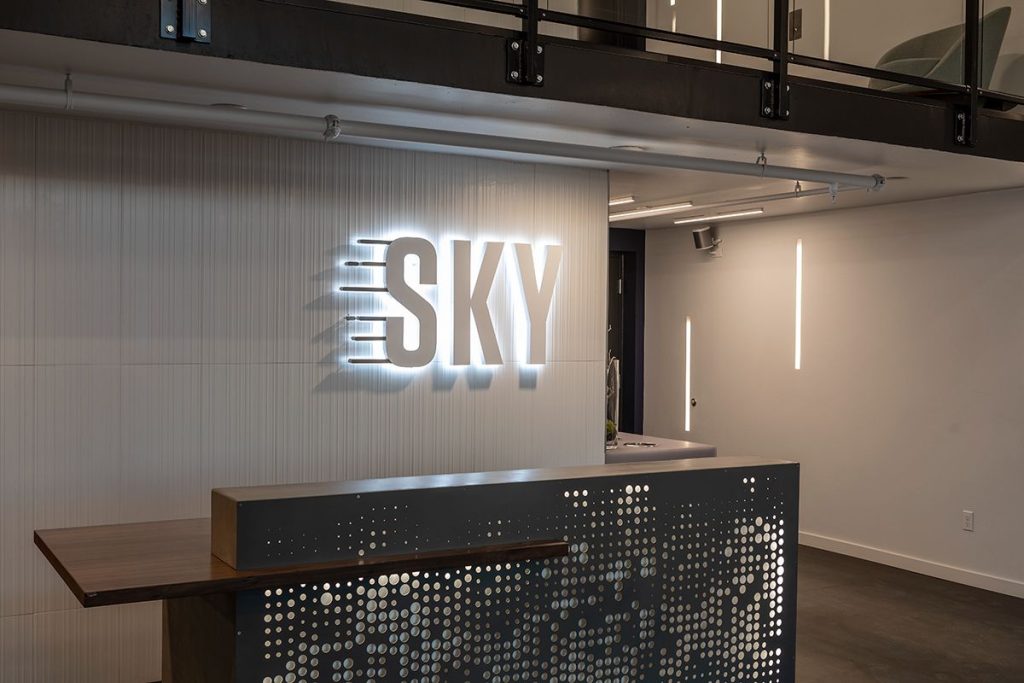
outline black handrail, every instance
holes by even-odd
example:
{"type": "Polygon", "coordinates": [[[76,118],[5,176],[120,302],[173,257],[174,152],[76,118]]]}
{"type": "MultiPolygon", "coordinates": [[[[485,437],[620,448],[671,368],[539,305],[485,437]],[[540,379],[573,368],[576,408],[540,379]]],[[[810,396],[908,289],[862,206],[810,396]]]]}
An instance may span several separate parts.
{"type": "Polygon", "coordinates": [[[774,60],[778,54],[774,50],[749,45],[660,29],[637,26],[625,23],[552,10],[540,9],[540,17],[542,21],[581,28],[597,30],[629,36],[638,37],[737,54],[769,60],[774,60]]]}
{"type": "Polygon", "coordinates": [[[968,86],[924,77],[893,72],[887,70],[796,54],[790,54],[789,59],[791,64],[812,68],[865,77],[878,80],[901,83],[938,91],[948,91],[952,93],[968,93],[968,86]]]}
{"type": "Polygon", "coordinates": [[[495,13],[508,15],[521,16],[525,13],[526,9],[523,4],[519,4],[497,0],[426,0],[435,4],[440,4],[484,11],[495,13]]]}
{"type": "MultiPolygon", "coordinates": [[[[981,25],[981,0],[965,0],[964,83],[952,83],[919,76],[793,53],[788,51],[790,0],[773,0],[773,45],[769,48],[631,24],[571,13],[540,8],[536,0],[522,0],[517,3],[494,0],[426,0],[435,4],[454,6],[519,17],[523,24],[523,32],[528,44],[533,45],[538,37],[537,24],[541,22],[594,30],[625,36],[644,38],[766,60],[770,62],[774,85],[784,88],[789,77],[788,68],[793,65],[919,87],[929,94],[955,96],[962,102],[961,109],[973,121],[980,98],[1012,105],[1024,104],[1024,96],[987,90],[980,88],[980,71],[982,44],[981,25]]],[[[774,112],[778,118],[785,118],[783,111],[774,112]]]]}

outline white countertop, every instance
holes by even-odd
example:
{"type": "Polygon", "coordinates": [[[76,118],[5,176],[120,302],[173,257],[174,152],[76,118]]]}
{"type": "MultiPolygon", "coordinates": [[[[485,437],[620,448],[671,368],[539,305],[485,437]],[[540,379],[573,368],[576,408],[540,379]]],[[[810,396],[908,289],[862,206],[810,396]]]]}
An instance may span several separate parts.
{"type": "Polygon", "coordinates": [[[619,432],[615,445],[606,447],[606,464],[678,459],[716,457],[717,448],[712,445],[694,442],[619,432]]]}

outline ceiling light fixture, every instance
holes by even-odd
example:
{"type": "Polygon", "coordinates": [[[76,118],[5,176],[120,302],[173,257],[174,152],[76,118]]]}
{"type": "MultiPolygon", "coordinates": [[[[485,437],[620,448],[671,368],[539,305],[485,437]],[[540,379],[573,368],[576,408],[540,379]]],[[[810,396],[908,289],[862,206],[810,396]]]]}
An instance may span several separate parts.
{"type": "Polygon", "coordinates": [[[693,207],[692,202],[684,202],[675,204],[652,207],[610,214],[609,221],[616,221],[655,216],[684,211],[693,207]]]}
{"type": "Polygon", "coordinates": [[[624,197],[611,198],[608,203],[609,207],[622,205],[629,204],[633,203],[635,200],[634,196],[622,196],[624,197]]]}
{"type": "MultiPolygon", "coordinates": [[[[800,188],[797,182],[797,187],[792,191],[787,192],[753,196],[699,204],[692,206],[690,210],[697,211],[720,209],[779,201],[807,198],[832,194],[833,189],[829,186],[807,189],[800,188]]],[[[858,190],[864,191],[862,187],[840,186],[834,189],[837,194],[858,190]]],[[[901,177],[888,177],[887,180],[897,180],[901,177]]]]}
{"type": "Polygon", "coordinates": [[[673,221],[675,225],[680,225],[698,223],[712,223],[724,220],[733,219],[764,214],[764,208],[759,208],[750,210],[709,216],[703,216],[673,221]]]}

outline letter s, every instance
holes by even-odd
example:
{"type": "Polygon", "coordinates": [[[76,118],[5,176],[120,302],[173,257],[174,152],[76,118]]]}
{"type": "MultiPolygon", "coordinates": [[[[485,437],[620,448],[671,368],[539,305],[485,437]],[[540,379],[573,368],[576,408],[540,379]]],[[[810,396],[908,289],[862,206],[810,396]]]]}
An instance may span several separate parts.
{"type": "Polygon", "coordinates": [[[420,284],[437,285],[437,255],[434,246],[423,238],[403,237],[395,240],[388,246],[386,254],[386,285],[391,297],[418,319],[420,330],[418,347],[408,350],[405,345],[405,318],[398,316],[389,316],[386,320],[386,348],[388,359],[395,365],[401,367],[423,367],[432,362],[436,354],[437,338],[437,315],[432,305],[405,281],[405,259],[411,254],[418,258],[420,267],[420,284]]]}

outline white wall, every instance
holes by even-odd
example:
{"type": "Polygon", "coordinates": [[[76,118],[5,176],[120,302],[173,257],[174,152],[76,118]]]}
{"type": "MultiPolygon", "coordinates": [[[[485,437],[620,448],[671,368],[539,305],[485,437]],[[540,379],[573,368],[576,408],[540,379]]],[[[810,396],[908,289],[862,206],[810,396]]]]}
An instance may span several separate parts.
{"type": "Polygon", "coordinates": [[[714,261],[694,251],[689,228],[648,232],[645,404],[646,432],[667,437],[683,437],[683,324],[688,314],[693,320],[693,439],[718,445],[720,454],[791,458],[802,462],[802,541],[1024,597],[1024,550],[1020,527],[1024,514],[1024,420],[1020,419],[1024,398],[1024,191],[1010,191],[723,226],[724,258],[714,261]],[[802,237],[804,246],[803,369],[794,370],[795,242],[802,237]],[[976,511],[976,532],[961,531],[961,510],[976,511]]]}
{"type": "MultiPolygon", "coordinates": [[[[32,529],[201,516],[209,513],[209,490],[220,486],[603,462],[604,287],[607,264],[607,180],[605,172],[220,133],[0,112],[0,681],[138,682],[159,679],[159,605],[82,610],[32,543],[32,529]],[[454,373],[436,365],[420,373],[393,375],[380,368],[337,368],[348,331],[337,323],[348,312],[374,312],[334,290],[343,280],[336,267],[356,237],[396,236],[407,231],[436,238],[453,235],[563,244],[563,263],[551,315],[551,362],[535,376],[511,361],[495,370],[454,373]]],[[[492,300],[499,340],[507,350],[512,314],[520,296],[500,272],[492,300]]]]}

